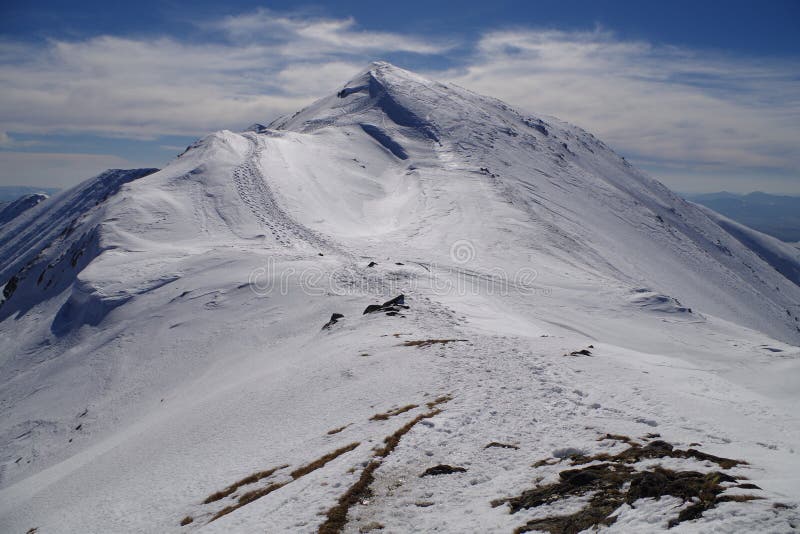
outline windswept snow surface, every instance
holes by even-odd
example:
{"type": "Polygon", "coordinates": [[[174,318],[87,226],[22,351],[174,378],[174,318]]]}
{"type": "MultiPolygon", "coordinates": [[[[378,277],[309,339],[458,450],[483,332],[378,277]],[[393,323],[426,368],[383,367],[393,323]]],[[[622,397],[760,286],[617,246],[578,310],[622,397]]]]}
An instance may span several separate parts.
{"type": "MultiPolygon", "coordinates": [[[[600,438],[610,433],[646,442],[653,433],[676,446],[749,462],[726,471],[762,488],[758,490],[727,489],[725,494],[756,494],[761,500],[724,503],[671,530],[678,532],[793,531],[800,523],[800,462],[798,458],[800,381],[798,257],[768,239],[683,200],[627,163],[590,134],[552,118],[521,115],[502,103],[377,62],[332,95],[287,118],[240,133],[223,131],[202,138],[163,170],[111,171],[39,205],[0,229],[0,280],[5,281],[0,319],[0,531],[5,532],[315,532],[392,434],[410,425],[373,472],[372,495],[351,505],[343,531],[510,532],[532,519],[575,512],[588,501],[580,496],[515,513],[490,503],[557,480],[571,453],[620,452],[625,444],[600,438]],[[361,312],[402,292],[407,306],[393,315],[361,312]],[[443,463],[467,471],[420,478],[425,469],[443,463]],[[275,468],[217,499],[208,498],[245,477],[275,468]],[[345,315],[328,329],[320,330],[333,312],[345,315]],[[558,457],[553,466],[535,462],[558,457]]],[[[666,496],[622,505],[608,531],[664,531],[686,504],[666,496]]],[[[648,461],[671,469],[718,470],[708,460],[666,458],[648,461]]]]}
{"type": "Polygon", "coordinates": [[[11,202],[0,202],[0,228],[14,219],[26,211],[47,199],[48,195],[40,193],[35,193],[23,196],[11,202]]]}

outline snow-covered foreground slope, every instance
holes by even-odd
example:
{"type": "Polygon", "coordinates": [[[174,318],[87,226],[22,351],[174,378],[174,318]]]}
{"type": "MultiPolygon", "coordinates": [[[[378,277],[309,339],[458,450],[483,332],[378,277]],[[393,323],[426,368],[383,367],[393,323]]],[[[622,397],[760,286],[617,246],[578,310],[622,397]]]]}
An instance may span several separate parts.
{"type": "Polygon", "coordinates": [[[339,92],[290,117],[239,134],[223,131],[201,139],[162,171],[110,172],[27,212],[0,233],[0,280],[7,280],[0,315],[0,531],[77,532],[334,532],[383,531],[510,532],[522,526],[560,531],[556,516],[600,514],[610,531],[661,530],[694,504],[709,507],[675,526],[674,531],[791,531],[799,523],[800,467],[797,457],[800,364],[796,256],[768,254],[773,244],[732,228],[635,170],[591,135],[553,119],[521,116],[501,103],[379,62],[347,84],[339,92]],[[528,490],[558,482],[584,466],[612,466],[619,487],[597,476],[535,505],[528,490]],[[676,489],[655,500],[663,484],[641,482],[683,471],[697,472],[705,487],[698,502],[676,489]],[[364,308],[403,293],[406,305],[362,315],[364,308]],[[449,474],[419,476],[437,464],[460,468],[449,474]],[[333,312],[345,316],[322,330],[333,312]],[[735,466],[716,457],[747,461],[735,466]]]}

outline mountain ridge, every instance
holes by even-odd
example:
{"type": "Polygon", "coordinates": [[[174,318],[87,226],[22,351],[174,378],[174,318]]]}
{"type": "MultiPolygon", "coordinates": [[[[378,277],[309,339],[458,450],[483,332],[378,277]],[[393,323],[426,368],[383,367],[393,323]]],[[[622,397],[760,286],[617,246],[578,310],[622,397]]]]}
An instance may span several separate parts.
{"type": "MultiPolygon", "coordinates": [[[[757,232],[744,234],[635,169],[591,134],[555,119],[519,113],[500,102],[381,63],[375,63],[323,99],[287,117],[237,133],[224,130],[202,137],[164,168],[108,172],[31,209],[0,231],[0,282],[17,278],[0,311],[0,530],[226,532],[264,529],[317,533],[342,514],[344,533],[383,527],[392,530],[513,532],[537,514],[581,513],[583,504],[566,499],[518,514],[502,502],[531,488],[531,478],[553,481],[580,457],[620,452],[624,442],[654,443],[659,451],[701,448],[704,454],[750,461],[727,468],[675,452],[668,462],[677,470],[750,478],[762,500],[717,503],[685,526],[698,529],[785,528],[792,522],[800,472],[794,459],[800,354],[796,310],[800,289],[788,277],[797,259],[757,232]]],[[[622,505],[606,520],[621,528],[666,530],[684,501],[668,496],[622,505]]]]}

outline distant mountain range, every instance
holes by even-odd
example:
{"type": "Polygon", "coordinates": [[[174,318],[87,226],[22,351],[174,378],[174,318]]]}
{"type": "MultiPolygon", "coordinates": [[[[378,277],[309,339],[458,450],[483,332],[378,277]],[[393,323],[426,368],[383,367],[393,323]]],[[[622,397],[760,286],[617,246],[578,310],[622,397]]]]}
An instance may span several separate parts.
{"type": "Polygon", "coordinates": [[[684,195],[687,199],[710,208],[727,217],[752,228],[787,242],[800,242],[800,197],[773,195],[761,192],[755,192],[743,195],[725,192],[694,195],[684,195]]]}
{"type": "Polygon", "coordinates": [[[25,195],[36,194],[45,194],[49,196],[61,190],[57,188],[21,186],[0,186],[0,204],[14,201],[25,195]]]}

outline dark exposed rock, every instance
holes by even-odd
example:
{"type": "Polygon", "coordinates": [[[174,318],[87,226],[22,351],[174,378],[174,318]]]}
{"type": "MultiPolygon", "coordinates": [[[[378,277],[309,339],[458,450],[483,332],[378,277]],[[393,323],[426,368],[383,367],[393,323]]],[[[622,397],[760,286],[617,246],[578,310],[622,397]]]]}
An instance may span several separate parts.
{"type": "Polygon", "coordinates": [[[377,312],[398,312],[402,309],[408,309],[404,301],[404,295],[401,294],[396,297],[379,305],[374,304],[370,305],[364,310],[363,314],[367,314],[377,312]]]}
{"type": "Polygon", "coordinates": [[[382,307],[381,305],[370,304],[372,305],[368,305],[366,309],[364,310],[363,314],[373,313],[374,312],[379,311],[383,308],[382,307]]]}
{"type": "Polygon", "coordinates": [[[339,319],[344,318],[344,315],[339,313],[333,313],[328,323],[327,323],[321,328],[324,330],[330,329],[333,325],[337,323],[339,319]]]}
{"type": "Polygon", "coordinates": [[[484,449],[493,448],[501,448],[518,450],[519,448],[520,447],[516,445],[497,442],[492,442],[490,443],[484,447],[484,449]]]}
{"type": "Polygon", "coordinates": [[[18,276],[14,275],[8,281],[5,285],[3,291],[3,295],[5,299],[9,299],[13,294],[16,290],[19,282],[18,276]]]}
{"type": "Polygon", "coordinates": [[[442,464],[426,469],[419,477],[434,476],[457,473],[460,472],[466,472],[467,470],[462,467],[452,466],[444,464],[442,464]]]}

